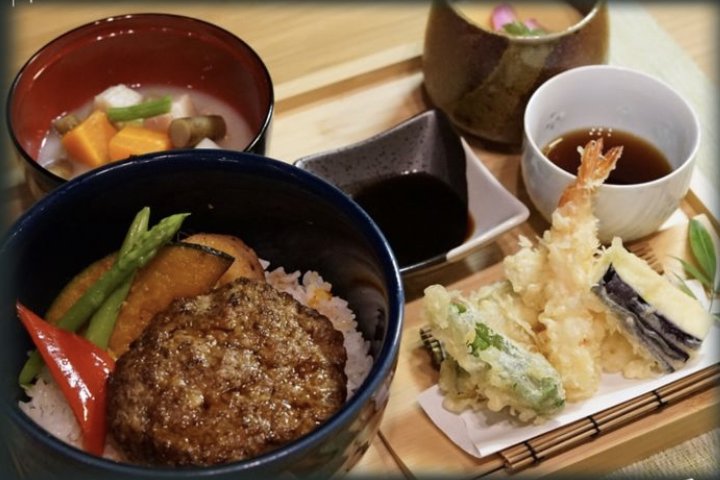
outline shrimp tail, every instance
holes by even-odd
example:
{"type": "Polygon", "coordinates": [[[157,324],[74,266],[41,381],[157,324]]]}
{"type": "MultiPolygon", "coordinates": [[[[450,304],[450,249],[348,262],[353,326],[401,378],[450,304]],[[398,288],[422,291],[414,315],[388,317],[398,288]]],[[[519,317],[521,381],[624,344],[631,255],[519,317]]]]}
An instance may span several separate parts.
{"type": "Polygon", "coordinates": [[[590,141],[585,147],[582,154],[581,162],[575,181],[566,188],[560,198],[558,205],[560,207],[569,203],[575,203],[582,199],[587,198],[605,181],[615,167],[618,160],[622,154],[623,146],[617,146],[610,149],[603,156],[603,141],[600,137],[599,139],[590,141]]]}

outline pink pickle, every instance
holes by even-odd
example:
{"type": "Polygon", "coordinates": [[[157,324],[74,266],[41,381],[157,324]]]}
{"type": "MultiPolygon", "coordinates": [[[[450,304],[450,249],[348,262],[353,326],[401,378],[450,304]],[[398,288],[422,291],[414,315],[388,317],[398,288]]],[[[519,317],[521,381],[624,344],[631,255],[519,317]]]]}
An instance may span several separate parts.
{"type": "Polygon", "coordinates": [[[509,23],[515,22],[517,18],[515,13],[511,6],[507,4],[501,4],[493,9],[491,16],[492,26],[495,31],[502,30],[503,26],[509,23]]]}
{"type": "Polygon", "coordinates": [[[543,29],[536,19],[532,18],[524,21],[525,26],[529,28],[527,29],[534,30],[543,30],[543,29]]]}

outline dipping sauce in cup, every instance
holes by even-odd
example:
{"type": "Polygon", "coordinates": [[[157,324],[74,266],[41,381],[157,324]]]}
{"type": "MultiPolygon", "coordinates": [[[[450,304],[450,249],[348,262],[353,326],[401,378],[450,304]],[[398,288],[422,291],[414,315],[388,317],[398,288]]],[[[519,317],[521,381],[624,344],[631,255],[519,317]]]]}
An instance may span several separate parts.
{"type": "Polygon", "coordinates": [[[605,150],[614,144],[623,144],[628,150],[624,151],[616,167],[634,175],[630,182],[605,183],[598,189],[594,212],[599,221],[598,238],[606,244],[616,235],[627,242],[646,236],[658,230],[678,207],[688,191],[700,138],[699,122],[691,106],[667,83],[644,73],[621,67],[601,65],[576,68],[556,76],[540,87],[529,100],[524,118],[525,136],[521,161],[522,177],[530,199],[541,214],[549,221],[562,192],[576,176],[547,158],[547,149],[560,138],[580,158],[577,148],[586,145],[586,138],[572,140],[573,131],[594,131],[593,139],[602,134],[605,150]],[[647,173],[647,163],[658,154],[669,164],[666,170],[645,178],[638,177],[647,173]],[[631,148],[638,142],[649,144],[639,149],[631,148]]]}
{"type": "Polygon", "coordinates": [[[623,161],[617,163],[616,168],[611,172],[604,184],[619,185],[629,185],[656,180],[672,172],[672,167],[665,155],[650,142],[638,136],[623,130],[615,130],[611,128],[594,127],[574,130],[561,135],[547,144],[542,150],[543,154],[555,164],[574,176],[580,166],[581,156],[577,150],[586,145],[592,140],[602,139],[606,151],[618,145],[623,147],[623,161]]]}

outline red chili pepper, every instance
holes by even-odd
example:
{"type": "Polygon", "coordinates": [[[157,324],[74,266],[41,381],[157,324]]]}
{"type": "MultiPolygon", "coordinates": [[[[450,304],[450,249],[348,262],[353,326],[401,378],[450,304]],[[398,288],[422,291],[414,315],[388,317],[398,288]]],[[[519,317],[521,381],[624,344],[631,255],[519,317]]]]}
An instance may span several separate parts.
{"type": "Polygon", "coordinates": [[[97,455],[102,455],[104,449],[106,432],[106,388],[108,376],[114,368],[114,361],[106,352],[81,336],[48,323],[23,305],[17,301],[16,307],[19,318],[30,335],[53,377],[60,387],[80,426],[83,434],[83,447],[88,452],[97,455]]]}

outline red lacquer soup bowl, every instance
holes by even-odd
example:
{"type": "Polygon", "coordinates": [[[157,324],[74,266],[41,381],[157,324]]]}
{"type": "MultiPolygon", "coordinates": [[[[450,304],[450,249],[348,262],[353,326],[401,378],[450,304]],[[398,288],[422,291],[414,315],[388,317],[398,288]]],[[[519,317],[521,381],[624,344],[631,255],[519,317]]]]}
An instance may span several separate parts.
{"type": "MultiPolygon", "coordinates": [[[[39,164],[38,157],[53,120],[92,101],[95,95],[114,85],[122,84],[132,87],[154,86],[188,90],[211,96],[235,112],[246,122],[243,127],[248,138],[233,149],[265,154],[274,101],[273,85],[268,70],[260,57],[249,45],[232,33],[202,20],[176,15],[147,13],[111,17],[80,26],[51,41],[31,57],[18,73],[9,93],[7,113],[10,135],[26,169],[29,182],[34,193],[40,196],[68,180],[39,164]]],[[[228,123],[228,132],[235,127],[228,123]]]]}

